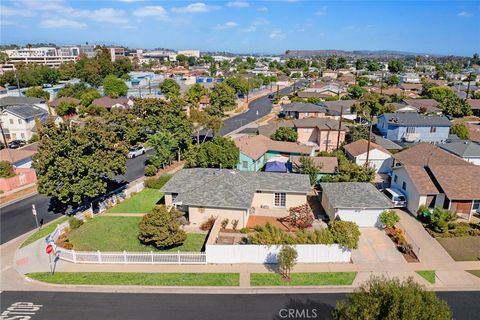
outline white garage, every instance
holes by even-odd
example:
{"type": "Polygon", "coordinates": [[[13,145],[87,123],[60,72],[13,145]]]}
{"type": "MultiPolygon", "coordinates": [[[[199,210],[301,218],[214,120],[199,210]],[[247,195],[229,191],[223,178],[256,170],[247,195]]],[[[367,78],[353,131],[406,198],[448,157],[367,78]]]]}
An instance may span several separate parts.
{"type": "MultiPolygon", "coordinates": [[[[380,145],[370,142],[369,162],[369,166],[377,172],[382,173],[386,173],[391,171],[392,163],[393,162],[391,153],[380,145]]],[[[361,166],[365,164],[367,158],[368,142],[366,139],[361,139],[344,146],[347,157],[355,163],[361,166]]]]}
{"type": "Polygon", "coordinates": [[[338,183],[321,183],[322,193],[322,205],[325,211],[331,220],[340,219],[338,220],[355,222],[360,227],[380,227],[379,216],[386,209],[393,208],[386,196],[369,183],[347,182],[340,182],[338,183]]]}

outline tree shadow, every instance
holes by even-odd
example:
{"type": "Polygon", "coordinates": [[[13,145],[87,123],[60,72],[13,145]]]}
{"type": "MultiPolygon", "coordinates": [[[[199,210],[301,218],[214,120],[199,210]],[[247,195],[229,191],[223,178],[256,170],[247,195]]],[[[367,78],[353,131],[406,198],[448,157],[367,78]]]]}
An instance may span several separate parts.
{"type": "Polygon", "coordinates": [[[335,306],[319,301],[315,301],[311,299],[303,300],[291,298],[284,306],[282,306],[272,318],[273,320],[296,319],[332,319],[331,313],[335,306]]]}

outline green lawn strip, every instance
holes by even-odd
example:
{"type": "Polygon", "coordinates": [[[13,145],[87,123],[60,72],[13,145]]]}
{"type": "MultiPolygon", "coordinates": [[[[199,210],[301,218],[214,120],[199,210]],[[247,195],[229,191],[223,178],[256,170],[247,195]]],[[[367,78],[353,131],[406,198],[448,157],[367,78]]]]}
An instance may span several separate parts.
{"type": "Polygon", "coordinates": [[[478,248],[480,248],[480,237],[472,236],[465,237],[435,238],[444,248],[450,255],[455,261],[478,261],[480,258],[480,253],[478,248]]]}
{"type": "Polygon", "coordinates": [[[281,275],[274,273],[252,273],[250,279],[251,286],[311,286],[334,285],[351,285],[356,276],[357,272],[322,272],[318,273],[291,273],[291,281],[284,281],[281,275]]]}
{"type": "Polygon", "coordinates": [[[239,273],[154,273],[114,272],[56,272],[53,276],[48,272],[27,273],[27,277],[40,281],[55,284],[86,285],[131,285],[154,286],[239,286],[239,273]]]}
{"type": "Polygon", "coordinates": [[[40,239],[46,238],[47,236],[48,235],[54,231],[57,225],[62,223],[68,220],[69,217],[67,217],[63,216],[63,217],[56,220],[48,225],[37,231],[31,235],[24,241],[20,247],[21,248],[22,248],[40,239]]]}
{"type": "Polygon", "coordinates": [[[171,251],[194,252],[200,252],[203,246],[207,234],[188,233],[186,241],[180,246],[165,250],[159,250],[153,247],[142,244],[138,239],[138,235],[139,231],[138,227],[141,217],[107,216],[98,216],[86,222],[79,228],[71,231],[67,237],[74,246],[74,249],[80,251],[119,251],[142,252],[148,252],[152,251],[159,252],[171,251]]]}
{"type": "Polygon", "coordinates": [[[417,275],[418,274],[422,277],[429,282],[433,284],[435,283],[435,271],[433,270],[423,270],[419,271],[416,271],[417,275]]]}
{"type": "Polygon", "coordinates": [[[468,272],[480,278],[480,270],[465,270],[468,272]]]}
{"type": "Polygon", "coordinates": [[[138,193],[134,195],[130,198],[107,210],[106,214],[111,213],[146,213],[152,210],[156,204],[162,198],[164,194],[156,189],[152,189],[146,188],[138,193]]]}

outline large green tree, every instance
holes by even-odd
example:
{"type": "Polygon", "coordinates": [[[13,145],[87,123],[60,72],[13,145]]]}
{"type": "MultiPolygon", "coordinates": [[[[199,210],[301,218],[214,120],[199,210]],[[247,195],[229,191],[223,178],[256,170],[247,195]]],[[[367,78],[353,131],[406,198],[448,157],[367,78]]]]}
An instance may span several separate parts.
{"type": "Polygon", "coordinates": [[[448,320],[452,319],[452,313],[447,303],[437,297],[435,291],[427,291],[413,280],[413,278],[409,278],[401,283],[398,278],[390,279],[382,277],[372,277],[370,280],[363,284],[351,294],[348,294],[346,300],[338,302],[332,313],[333,319],[338,320],[345,320],[368,319],[374,320],[395,319],[438,320],[448,320]]]}
{"type": "Polygon", "coordinates": [[[186,100],[192,104],[197,105],[203,95],[204,97],[207,93],[207,89],[200,84],[196,83],[186,91],[186,100]]]}
{"type": "Polygon", "coordinates": [[[105,193],[107,189],[108,182],[112,180],[116,175],[126,173],[126,156],[127,151],[124,144],[117,140],[116,135],[99,122],[89,120],[83,127],[61,124],[57,127],[53,122],[53,117],[47,125],[43,127],[37,120],[37,125],[39,136],[38,152],[34,157],[34,166],[38,179],[38,190],[41,194],[52,197],[64,204],[80,204],[105,193]]]}
{"type": "Polygon", "coordinates": [[[223,116],[225,111],[230,111],[234,109],[237,105],[236,99],[235,92],[230,86],[225,83],[218,83],[214,85],[214,86],[210,94],[210,106],[206,110],[210,115],[223,116]]]}
{"type": "Polygon", "coordinates": [[[175,98],[179,97],[180,93],[180,85],[173,79],[166,79],[160,83],[159,88],[165,96],[169,99],[175,98]]]}
{"type": "Polygon", "coordinates": [[[50,93],[44,90],[40,87],[31,87],[25,91],[25,96],[30,97],[43,98],[41,99],[49,100],[50,96],[50,93]]]}
{"type": "Polygon", "coordinates": [[[124,81],[118,78],[114,75],[109,75],[104,79],[103,84],[103,89],[105,94],[112,98],[117,98],[122,96],[126,96],[128,92],[128,88],[124,81]]]}
{"type": "Polygon", "coordinates": [[[395,74],[403,72],[404,68],[403,63],[401,60],[395,59],[394,60],[390,60],[388,64],[388,68],[391,73],[395,73],[395,74]]]}
{"type": "Polygon", "coordinates": [[[470,138],[470,132],[466,125],[463,123],[455,123],[450,129],[450,133],[453,134],[457,135],[460,139],[465,140],[471,139],[470,138]]]}
{"type": "Polygon", "coordinates": [[[281,141],[292,142],[296,142],[298,138],[298,134],[295,130],[294,128],[286,127],[280,127],[272,134],[271,138],[272,140],[281,141]]]}
{"type": "Polygon", "coordinates": [[[176,153],[178,149],[178,142],[173,134],[166,130],[162,130],[150,136],[148,140],[150,145],[155,149],[155,155],[151,156],[148,161],[158,169],[163,168],[171,163],[175,159],[176,153]]]}
{"type": "Polygon", "coordinates": [[[216,136],[212,141],[205,142],[207,143],[192,145],[186,156],[187,164],[191,167],[200,167],[223,168],[234,168],[237,166],[239,159],[239,149],[231,139],[220,136],[216,136]]]}
{"type": "MultiPolygon", "coordinates": [[[[351,143],[358,140],[363,139],[368,140],[369,132],[369,127],[364,125],[357,125],[359,126],[355,126],[349,127],[348,133],[347,131],[345,138],[346,143],[351,143]]],[[[371,138],[372,142],[375,142],[375,137],[373,134],[371,138]]]]}

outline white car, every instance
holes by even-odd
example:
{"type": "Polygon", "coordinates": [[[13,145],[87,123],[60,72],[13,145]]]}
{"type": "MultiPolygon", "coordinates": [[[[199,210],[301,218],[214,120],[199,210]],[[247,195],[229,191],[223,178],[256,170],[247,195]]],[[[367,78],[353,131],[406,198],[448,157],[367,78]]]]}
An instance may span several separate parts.
{"type": "Polygon", "coordinates": [[[406,197],[398,190],[393,188],[386,188],[383,193],[387,196],[394,207],[406,207],[407,203],[406,197]]]}
{"type": "Polygon", "coordinates": [[[145,154],[146,151],[144,147],[142,146],[132,146],[134,147],[130,147],[129,150],[127,157],[128,158],[134,158],[141,155],[145,154]]]}

